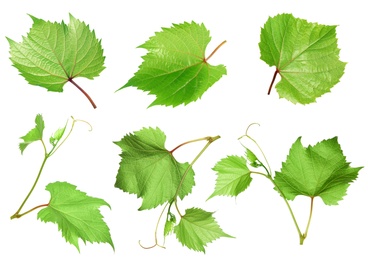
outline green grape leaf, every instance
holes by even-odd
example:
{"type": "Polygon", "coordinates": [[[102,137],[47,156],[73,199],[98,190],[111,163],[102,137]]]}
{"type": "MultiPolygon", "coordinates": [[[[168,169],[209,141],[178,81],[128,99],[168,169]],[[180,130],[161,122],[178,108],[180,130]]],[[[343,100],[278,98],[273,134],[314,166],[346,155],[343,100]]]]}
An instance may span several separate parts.
{"type": "Polygon", "coordinates": [[[246,148],[246,157],[249,164],[251,166],[255,168],[261,167],[263,165],[257,157],[250,149],[246,148]]]}
{"type": "Polygon", "coordinates": [[[109,243],[114,250],[114,245],[108,227],[104,221],[98,207],[105,206],[110,207],[108,203],[101,199],[88,196],[83,192],[77,190],[75,186],[65,182],[55,182],[47,185],[46,188],[51,194],[51,199],[47,207],[38,212],[38,219],[46,223],[51,222],[57,224],[59,229],[66,241],[75,246],[80,251],[78,241],[79,237],[85,243],[87,241],[101,243],[109,243]]]}
{"type": "Polygon", "coordinates": [[[174,231],[174,228],[176,223],[176,219],[175,215],[170,212],[168,212],[168,214],[166,222],[164,228],[164,235],[165,237],[170,234],[174,231]]]}
{"type": "Polygon", "coordinates": [[[89,26],[70,15],[70,22],[67,26],[63,21],[60,23],[54,23],[31,16],[33,21],[33,25],[26,37],[23,37],[23,42],[18,43],[8,38],[10,46],[11,61],[21,74],[28,82],[29,84],[43,87],[50,91],[59,92],[63,92],[63,87],[68,81],[75,85],[90,101],[95,108],[92,99],[72,80],[77,77],[84,77],[90,79],[97,77],[104,68],[104,61],[103,50],[101,45],[101,41],[96,38],[95,32],[90,30],[89,26]]]}
{"type": "Polygon", "coordinates": [[[54,133],[50,138],[49,140],[50,144],[54,146],[55,147],[61,139],[63,136],[65,132],[66,127],[68,122],[67,122],[64,127],[57,129],[54,133]]]}
{"type": "Polygon", "coordinates": [[[191,208],[186,210],[185,215],[183,215],[178,225],[174,229],[177,238],[182,244],[190,249],[197,251],[205,252],[204,246],[213,241],[221,237],[227,237],[231,238],[233,237],[223,232],[212,215],[214,213],[207,212],[201,209],[197,208],[191,208]]]}
{"type": "Polygon", "coordinates": [[[229,156],[219,161],[214,167],[213,170],[217,172],[218,177],[217,177],[215,190],[212,194],[208,199],[212,198],[212,197],[221,195],[228,196],[236,196],[242,192],[251,184],[252,178],[250,175],[250,171],[247,166],[245,158],[237,156],[229,156]]]}
{"type": "Polygon", "coordinates": [[[41,114],[37,114],[35,120],[36,126],[28,132],[25,136],[19,138],[23,139],[23,143],[22,141],[19,145],[19,149],[20,149],[22,154],[28,145],[36,141],[42,140],[43,135],[43,131],[45,127],[43,118],[41,114]]]}
{"type": "Polygon", "coordinates": [[[331,139],[324,140],[313,146],[304,147],[301,143],[301,138],[300,136],[292,146],[285,162],[283,162],[281,171],[276,173],[274,180],[277,186],[282,192],[287,199],[292,200],[298,195],[302,195],[310,197],[320,197],[326,205],[337,205],[339,200],[342,200],[346,193],[347,189],[351,182],[357,178],[358,172],[362,167],[352,168],[344,156],[336,137],[331,139]]]}
{"type": "MultiPolygon", "coordinates": [[[[128,193],[134,194],[143,199],[142,204],[139,210],[154,208],[174,198],[174,196],[184,173],[189,166],[189,163],[179,163],[173,156],[171,152],[165,149],[166,135],[158,128],[144,128],[141,130],[125,136],[120,141],[116,143],[122,150],[120,165],[116,179],[115,187],[119,188],[128,193]]],[[[191,192],[194,182],[194,171],[190,169],[178,194],[181,199],[191,192]]]]}
{"type": "Polygon", "coordinates": [[[305,20],[297,18],[290,14],[282,14],[268,19],[261,31],[261,39],[259,45],[261,53],[261,59],[266,62],[269,66],[276,66],[276,71],[269,90],[269,94],[277,74],[281,75],[281,81],[277,83],[276,88],[279,94],[280,98],[284,98],[294,103],[306,104],[315,102],[316,98],[330,91],[333,86],[338,83],[343,74],[346,63],[339,60],[339,54],[340,50],[337,45],[336,30],[336,26],[328,26],[315,23],[310,23],[305,20]]]}
{"type": "Polygon", "coordinates": [[[170,28],[162,28],[162,32],[157,32],[138,48],[147,49],[148,53],[143,57],[143,62],[133,77],[120,89],[131,86],[134,86],[141,90],[146,91],[156,96],[156,100],[152,102],[150,106],[158,105],[175,106],[182,104],[187,104],[200,98],[204,93],[208,89],[224,75],[226,74],[226,68],[222,65],[214,66],[209,64],[208,60],[213,54],[206,58],[205,53],[206,48],[211,39],[209,32],[203,24],[200,25],[194,22],[188,23],[186,22],[182,24],[175,24],[170,28]]]}

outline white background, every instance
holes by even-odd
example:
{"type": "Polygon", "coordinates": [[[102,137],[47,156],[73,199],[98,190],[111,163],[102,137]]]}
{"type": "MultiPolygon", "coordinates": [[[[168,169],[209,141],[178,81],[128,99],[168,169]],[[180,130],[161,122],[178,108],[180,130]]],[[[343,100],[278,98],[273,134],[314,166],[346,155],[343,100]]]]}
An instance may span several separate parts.
{"type": "MultiPolygon", "coordinates": [[[[264,149],[273,170],[279,170],[292,144],[300,135],[305,146],[336,135],[348,160],[354,167],[367,165],[366,147],[368,143],[366,117],[368,92],[366,83],[367,69],[367,18],[363,1],[304,1],[280,0],[258,1],[162,1],[83,1],[25,1],[16,0],[0,2],[0,67],[1,83],[0,106],[1,115],[0,142],[0,199],[0,259],[28,257],[42,259],[207,259],[236,257],[248,259],[367,259],[368,180],[365,169],[361,169],[358,180],[348,188],[348,194],[338,206],[325,206],[319,198],[315,202],[315,209],[308,237],[303,246],[299,246],[298,235],[285,205],[266,179],[256,176],[249,189],[236,198],[218,197],[205,201],[213,191],[216,175],[211,169],[219,159],[231,154],[242,155],[243,151],[237,139],[250,123],[257,122],[262,126],[252,128],[251,133],[264,149]],[[120,148],[113,144],[126,134],[148,126],[159,127],[167,134],[167,150],[185,141],[211,135],[221,135],[221,139],[213,143],[195,165],[196,185],[191,195],[178,205],[183,209],[196,206],[212,212],[224,231],[237,238],[220,238],[207,246],[206,254],[195,252],[183,247],[173,235],[167,238],[166,249],[143,250],[138,244],[139,239],[146,245],[152,244],[155,224],[161,209],[139,212],[140,200],[113,187],[120,160],[120,148]],[[260,29],[269,17],[280,13],[291,13],[296,17],[328,25],[338,25],[337,32],[341,60],[348,63],[340,83],[314,103],[306,106],[296,105],[279,98],[275,89],[267,96],[267,90],[275,70],[259,59],[260,29]],[[204,24],[211,32],[212,40],[207,49],[207,56],[223,39],[228,41],[210,60],[212,65],[225,64],[228,74],[208,90],[198,102],[174,108],[158,106],[146,109],[155,98],[133,87],[114,93],[134,75],[146,51],[136,48],[161,28],[191,20],[204,24]],[[106,59],[106,68],[96,80],[75,79],[93,98],[98,107],[95,111],[82,94],[72,84],[66,84],[63,93],[48,92],[43,88],[29,85],[11,64],[7,37],[19,42],[32,26],[32,21],[27,14],[46,20],[69,23],[69,13],[90,25],[102,42],[106,59]],[[101,207],[116,247],[115,253],[108,244],[80,244],[81,253],[65,241],[54,223],[45,224],[36,219],[36,211],[17,220],[9,220],[31,187],[42,160],[43,153],[41,143],[30,145],[22,156],[18,148],[19,138],[34,126],[34,119],[37,113],[42,113],[46,124],[45,135],[46,139],[71,116],[89,121],[94,127],[90,133],[87,126],[79,123],[67,142],[48,162],[39,183],[24,209],[48,202],[49,194],[44,188],[50,182],[67,181],[92,196],[105,199],[113,208],[101,207]]],[[[298,198],[291,203],[303,231],[306,224],[309,204],[308,199],[298,198]]],[[[180,161],[191,161],[205,143],[182,147],[176,155],[180,161]]]]}

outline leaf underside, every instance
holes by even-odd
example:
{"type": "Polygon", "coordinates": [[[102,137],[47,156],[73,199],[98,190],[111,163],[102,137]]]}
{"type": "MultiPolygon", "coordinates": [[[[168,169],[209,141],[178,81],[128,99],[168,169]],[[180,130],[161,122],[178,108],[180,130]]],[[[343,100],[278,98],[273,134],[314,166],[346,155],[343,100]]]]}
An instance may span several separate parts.
{"type": "Polygon", "coordinates": [[[67,26],[63,21],[60,23],[45,21],[32,16],[33,24],[27,37],[23,37],[23,41],[18,43],[8,38],[10,46],[11,61],[25,79],[32,85],[40,86],[45,88],[49,91],[62,92],[64,84],[75,77],[84,77],[90,79],[98,76],[105,67],[103,66],[105,58],[103,52],[101,41],[96,38],[95,32],[90,30],[89,26],[70,15],[70,21],[67,26]]]}
{"type": "Polygon", "coordinates": [[[339,200],[342,200],[346,193],[347,189],[351,182],[356,179],[359,171],[362,167],[352,168],[344,156],[336,137],[331,139],[324,140],[313,146],[302,147],[300,136],[292,146],[285,162],[283,162],[281,171],[276,173],[274,181],[287,199],[292,200],[298,195],[302,195],[310,197],[315,197],[320,196],[326,205],[337,205],[339,200]]]}
{"type": "Polygon", "coordinates": [[[182,24],[175,24],[170,28],[162,28],[162,32],[158,32],[138,48],[147,49],[148,53],[143,57],[143,62],[133,77],[120,89],[131,86],[135,87],[156,96],[156,99],[152,102],[150,106],[159,105],[171,106],[175,107],[181,104],[187,104],[200,98],[204,93],[208,89],[224,75],[226,74],[226,69],[224,65],[212,66],[206,61],[205,52],[207,46],[211,39],[209,32],[203,24],[189,23],[186,22],[182,24]]]}
{"type": "Polygon", "coordinates": [[[212,215],[214,213],[207,212],[201,209],[197,208],[191,208],[186,210],[185,215],[181,218],[180,222],[174,229],[177,239],[185,246],[191,249],[196,251],[205,252],[205,246],[209,243],[221,237],[227,237],[231,238],[233,237],[223,232],[212,215]]]}
{"type": "Polygon", "coordinates": [[[214,167],[213,170],[217,172],[217,177],[215,190],[212,194],[208,199],[212,198],[212,197],[221,195],[226,196],[236,196],[240,193],[244,191],[250,184],[252,180],[250,175],[250,171],[246,164],[247,162],[245,158],[237,156],[229,156],[219,161],[214,167]]]}
{"type": "Polygon", "coordinates": [[[66,241],[75,246],[79,250],[79,237],[85,243],[87,241],[101,243],[109,243],[114,250],[114,247],[108,227],[104,221],[98,207],[105,206],[111,207],[104,200],[87,196],[86,193],[77,190],[75,186],[65,182],[56,182],[48,184],[46,188],[51,194],[51,199],[48,206],[38,212],[38,219],[46,223],[51,222],[57,224],[59,229],[66,241]]]}
{"type": "Polygon", "coordinates": [[[261,59],[266,62],[269,66],[276,66],[276,70],[281,75],[281,80],[277,83],[276,88],[279,94],[280,98],[285,98],[294,103],[308,104],[316,101],[316,98],[330,91],[333,86],[338,83],[343,74],[346,63],[339,60],[339,54],[340,50],[337,45],[336,30],[336,26],[328,26],[315,23],[310,23],[302,19],[296,18],[290,14],[281,14],[268,19],[261,31],[261,40],[259,44],[261,55],[261,59]]]}
{"type": "Polygon", "coordinates": [[[22,154],[28,145],[36,141],[42,140],[43,135],[43,131],[45,127],[43,118],[41,114],[37,114],[35,120],[36,126],[32,129],[24,136],[20,137],[24,141],[19,144],[19,149],[20,149],[22,154]]]}
{"type": "MultiPolygon", "coordinates": [[[[119,188],[126,192],[137,195],[137,197],[142,198],[142,204],[139,210],[154,208],[174,198],[174,196],[184,173],[189,166],[189,163],[179,163],[165,147],[166,135],[158,128],[143,128],[142,130],[129,134],[124,137],[120,141],[116,143],[122,150],[120,165],[116,179],[115,187],[119,188]]],[[[179,192],[179,196],[181,199],[191,192],[194,182],[194,171],[190,169],[179,192]]]]}

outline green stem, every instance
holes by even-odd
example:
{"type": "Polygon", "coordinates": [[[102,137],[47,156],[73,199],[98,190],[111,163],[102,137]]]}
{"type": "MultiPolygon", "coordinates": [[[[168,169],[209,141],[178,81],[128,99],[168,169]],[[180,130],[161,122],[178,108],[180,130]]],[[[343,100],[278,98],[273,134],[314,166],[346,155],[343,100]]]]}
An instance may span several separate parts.
{"type": "Polygon", "coordinates": [[[310,212],[307,226],[305,232],[301,237],[300,235],[300,245],[303,245],[303,243],[306,238],[308,234],[309,229],[312,217],[313,209],[314,197],[311,197],[311,199],[310,212]]]}
{"type": "Polygon", "coordinates": [[[283,193],[276,184],[272,177],[270,175],[268,178],[273,184],[276,188],[277,190],[281,195],[283,199],[287,206],[293,220],[295,226],[299,235],[299,237],[302,237],[304,235],[302,234],[296,219],[291,207],[284,194],[283,193]]]}
{"type": "MultiPolygon", "coordinates": [[[[49,155],[45,153],[45,156],[35,181],[32,187],[26,197],[17,211],[10,217],[11,219],[18,218],[19,218],[24,215],[30,212],[28,212],[21,214],[20,213],[20,212],[25,204],[26,202],[29,198],[36,186],[40,177],[46,162],[49,157],[49,155]]],[[[43,141],[42,142],[43,144],[43,141]]]]}
{"type": "Polygon", "coordinates": [[[42,206],[38,206],[26,212],[21,214],[20,212],[32,193],[36,186],[39,180],[42,173],[44,167],[46,163],[47,159],[51,157],[69,137],[74,127],[75,123],[76,122],[80,121],[88,124],[91,128],[92,129],[91,125],[87,122],[82,120],[77,120],[72,117],[73,122],[71,128],[68,133],[63,140],[59,143],[60,140],[56,143],[50,151],[48,154],[47,152],[46,146],[42,138],[41,141],[44,151],[44,158],[42,163],[35,181],[29,192],[17,211],[10,217],[11,219],[18,218],[19,218],[25,215],[42,206]]]}
{"type": "Polygon", "coordinates": [[[138,241],[139,245],[143,248],[146,249],[150,249],[155,247],[158,246],[162,248],[165,248],[165,246],[158,243],[158,236],[157,236],[159,224],[167,206],[170,204],[169,211],[172,203],[168,203],[170,202],[166,203],[162,211],[161,212],[157,222],[156,225],[154,236],[155,238],[155,244],[151,246],[143,246],[140,241],[138,241]]]}
{"type": "Polygon", "coordinates": [[[178,213],[180,216],[180,217],[184,216],[180,213],[177,203],[177,198],[181,188],[188,173],[194,164],[205,151],[209,146],[211,143],[220,138],[220,136],[216,136],[214,137],[209,137],[198,139],[196,140],[205,140],[209,141],[207,143],[202,149],[199,153],[193,160],[187,168],[184,173],[179,184],[175,194],[173,198],[174,203],[178,213]]]}
{"type": "MultiPolygon", "coordinates": [[[[263,151],[255,139],[248,135],[248,131],[250,127],[251,126],[255,124],[260,125],[256,123],[252,123],[247,127],[245,135],[244,135],[238,138],[241,139],[242,137],[246,137],[250,139],[257,146],[266,162],[268,169],[261,163],[263,167],[266,171],[267,175],[263,173],[257,172],[250,172],[253,173],[258,174],[263,176],[270,180],[274,186],[280,194],[286,204],[298,233],[299,235],[301,245],[302,243],[302,238],[305,239],[305,238],[301,231],[291,207],[285,196],[281,190],[277,185],[274,180],[271,174],[271,168],[269,163],[263,151]]],[[[306,233],[307,233],[309,226],[309,222],[307,228],[306,233]]]]}
{"type": "Polygon", "coordinates": [[[240,139],[246,137],[250,139],[257,147],[260,151],[262,155],[266,162],[268,169],[268,170],[265,168],[263,164],[262,164],[265,169],[270,177],[272,171],[269,163],[265,154],[260,146],[255,139],[254,139],[249,135],[248,134],[249,128],[253,125],[260,125],[257,123],[252,123],[247,127],[245,135],[242,136],[237,139],[240,139]]]}

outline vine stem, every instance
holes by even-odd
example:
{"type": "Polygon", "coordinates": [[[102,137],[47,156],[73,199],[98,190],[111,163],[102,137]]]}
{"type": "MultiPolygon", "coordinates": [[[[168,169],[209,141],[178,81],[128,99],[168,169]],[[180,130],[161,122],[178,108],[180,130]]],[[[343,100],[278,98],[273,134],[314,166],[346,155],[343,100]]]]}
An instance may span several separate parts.
{"type": "Polygon", "coordinates": [[[139,245],[143,248],[146,249],[150,249],[155,247],[158,246],[162,248],[166,248],[165,247],[164,245],[160,245],[158,242],[158,236],[157,236],[159,224],[163,215],[163,214],[165,211],[165,210],[169,204],[169,203],[170,202],[166,203],[164,207],[159,216],[158,220],[156,224],[154,236],[155,238],[155,244],[151,246],[143,246],[140,241],[138,241],[139,245]]]}
{"type": "Polygon", "coordinates": [[[270,95],[271,90],[277,75],[279,72],[279,71],[277,68],[273,76],[273,78],[269,87],[268,91],[268,95],[270,95]]]}
{"type": "MultiPolygon", "coordinates": [[[[29,192],[26,197],[23,201],[18,210],[10,217],[11,219],[18,218],[19,218],[24,215],[32,211],[32,210],[26,212],[22,214],[20,214],[20,212],[25,204],[26,202],[29,198],[36,186],[40,177],[46,162],[49,157],[50,156],[46,153],[46,149],[45,151],[45,155],[42,163],[35,181],[29,192]]],[[[41,140],[43,144],[44,144],[43,140],[41,140]]],[[[45,146],[44,147],[45,149],[45,146]]]]}
{"type": "Polygon", "coordinates": [[[305,234],[302,234],[302,233],[298,224],[296,218],[290,205],[285,196],[281,190],[277,185],[274,180],[271,174],[271,170],[270,165],[263,151],[255,139],[254,139],[249,135],[248,134],[249,128],[253,125],[260,125],[257,123],[252,123],[247,127],[245,135],[244,135],[238,138],[241,139],[242,137],[246,137],[250,139],[257,146],[266,162],[268,169],[267,168],[263,166],[267,173],[267,175],[259,172],[250,172],[253,173],[258,174],[263,176],[270,180],[274,186],[280,194],[284,201],[288,209],[298,233],[300,240],[300,244],[302,245],[308,231],[309,226],[311,218],[313,205],[313,201],[312,199],[311,211],[309,220],[305,234]]]}
{"type": "MultiPolygon", "coordinates": [[[[193,160],[187,168],[184,173],[179,184],[173,199],[175,206],[176,209],[181,218],[184,216],[181,214],[177,204],[177,198],[181,188],[188,173],[194,164],[205,151],[209,146],[210,144],[220,138],[219,134],[218,136],[212,137],[200,138],[202,139],[201,140],[205,140],[209,141],[207,143],[193,160]]],[[[200,139],[196,139],[199,140],[200,140],[200,139]]]]}
{"type": "Polygon", "coordinates": [[[87,92],[85,92],[75,81],[74,82],[72,78],[69,78],[68,81],[70,82],[80,90],[87,98],[95,110],[97,108],[96,104],[94,102],[90,96],[89,96],[87,92]]]}
{"type": "Polygon", "coordinates": [[[227,42],[225,39],[222,43],[217,46],[214,50],[208,57],[204,59],[204,62],[207,63],[210,58],[216,53],[219,48],[227,42]]]}
{"type": "Polygon", "coordinates": [[[312,217],[313,210],[314,198],[315,197],[311,197],[311,199],[310,212],[307,226],[305,232],[301,237],[300,235],[300,245],[303,245],[303,243],[306,238],[308,234],[309,229],[312,217]]]}
{"type": "Polygon", "coordinates": [[[49,204],[45,204],[38,206],[37,206],[23,213],[20,213],[20,212],[31,195],[35,188],[39,180],[42,173],[47,160],[58,150],[63,143],[67,140],[74,128],[75,122],[81,121],[82,122],[86,123],[92,128],[90,124],[83,120],[74,119],[72,116],[73,121],[71,127],[68,133],[62,141],[58,140],[51,150],[47,153],[46,145],[45,144],[42,138],[41,141],[44,151],[44,158],[40,167],[39,171],[35,180],[30,190],[18,209],[10,218],[10,219],[19,218],[27,214],[40,207],[43,207],[48,205],[49,204]]]}

